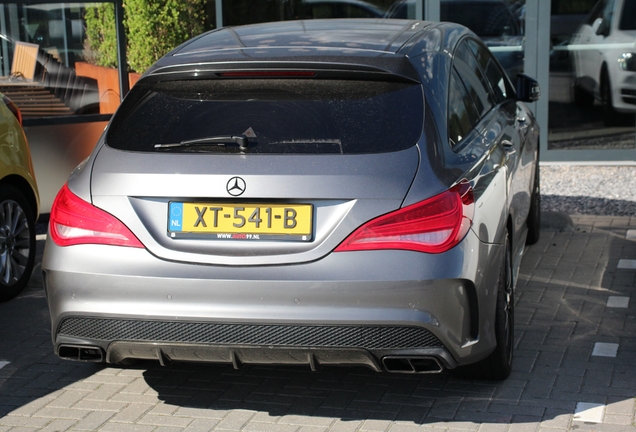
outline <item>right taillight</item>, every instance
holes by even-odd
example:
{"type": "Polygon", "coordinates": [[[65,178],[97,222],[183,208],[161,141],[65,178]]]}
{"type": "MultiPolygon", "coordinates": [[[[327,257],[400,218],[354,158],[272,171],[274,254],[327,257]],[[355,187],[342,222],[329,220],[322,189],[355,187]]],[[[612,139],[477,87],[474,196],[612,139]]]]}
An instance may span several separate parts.
{"type": "Polygon", "coordinates": [[[22,126],[23,122],[22,115],[20,110],[16,104],[10,99],[6,96],[3,96],[3,101],[8,108],[14,115],[18,121],[21,126],[22,126]]]}
{"type": "Polygon", "coordinates": [[[428,199],[374,219],[361,226],[336,248],[334,252],[389,249],[397,249],[431,253],[442,253],[457,245],[465,236],[470,228],[474,213],[474,196],[472,188],[467,181],[463,181],[447,191],[428,199]]]}
{"type": "Polygon", "coordinates": [[[83,200],[71,192],[66,183],[57,195],[51,208],[49,230],[53,241],[60,246],[68,246],[82,244],[100,244],[144,248],[143,244],[136,237],[122,222],[110,214],[83,200]]]}

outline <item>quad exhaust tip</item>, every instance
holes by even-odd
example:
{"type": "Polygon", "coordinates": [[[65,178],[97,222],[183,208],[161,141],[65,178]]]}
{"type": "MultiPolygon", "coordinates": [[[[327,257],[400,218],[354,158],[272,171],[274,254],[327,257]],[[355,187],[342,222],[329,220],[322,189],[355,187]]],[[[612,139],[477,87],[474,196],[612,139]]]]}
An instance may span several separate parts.
{"type": "Polygon", "coordinates": [[[441,373],[444,368],[436,358],[432,357],[411,357],[389,356],[382,358],[382,361],[386,371],[393,373],[410,373],[414,374],[441,373]]]}
{"type": "Polygon", "coordinates": [[[104,351],[99,347],[80,345],[60,345],[58,351],[58,356],[64,359],[70,360],[90,362],[104,362],[104,351]]]}

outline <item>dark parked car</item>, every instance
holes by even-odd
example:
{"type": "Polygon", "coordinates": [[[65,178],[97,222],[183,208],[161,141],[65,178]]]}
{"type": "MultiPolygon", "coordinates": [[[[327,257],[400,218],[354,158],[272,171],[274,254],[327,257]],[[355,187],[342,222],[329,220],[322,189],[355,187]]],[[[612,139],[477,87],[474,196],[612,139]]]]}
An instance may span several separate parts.
{"type": "Polygon", "coordinates": [[[148,70],[124,100],[89,159],[77,167],[53,205],[43,266],[55,351],[61,358],[118,363],[133,358],[173,361],[296,364],[318,365],[359,364],[378,371],[431,373],[455,368],[465,376],[502,380],[510,374],[513,348],[514,287],[525,244],[539,239],[538,126],[524,102],[538,98],[537,82],[523,75],[513,85],[484,44],[469,30],[457,24],[409,21],[352,19],[281,22],[215,30],[183,44],[148,70]]]}

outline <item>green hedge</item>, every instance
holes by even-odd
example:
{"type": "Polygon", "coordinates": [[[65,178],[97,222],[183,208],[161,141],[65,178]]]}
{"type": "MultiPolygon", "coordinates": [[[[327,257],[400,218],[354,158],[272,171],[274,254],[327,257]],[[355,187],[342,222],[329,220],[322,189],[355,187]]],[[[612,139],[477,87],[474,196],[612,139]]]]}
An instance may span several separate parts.
{"type": "Polygon", "coordinates": [[[114,4],[104,3],[96,6],[86,8],[84,17],[86,25],[85,37],[83,55],[85,61],[92,64],[107,67],[117,67],[117,50],[115,20],[114,4]]]}
{"type": "MultiPolygon", "coordinates": [[[[124,14],[124,27],[126,32],[128,65],[129,71],[142,73],[157,60],[174,48],[189,39],[205,31],[205,14],[206,0],[123,0],[124,14]]],[[[113,4],[101,4],[96,6],[87,7],[85,12],[86,32],[84,59],[90,63],[102,66],[117,67],[116,34],[113,4]]]]}

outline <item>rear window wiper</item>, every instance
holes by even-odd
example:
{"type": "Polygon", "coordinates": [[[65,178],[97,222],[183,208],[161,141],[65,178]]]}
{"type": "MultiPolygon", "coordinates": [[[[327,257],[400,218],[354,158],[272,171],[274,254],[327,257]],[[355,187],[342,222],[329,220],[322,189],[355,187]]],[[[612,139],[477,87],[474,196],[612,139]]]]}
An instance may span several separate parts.
{"type": "Polygon", "coordinates": [[[154,149],[165,149],[212,145],[216,146],[220,146],[228,144],[237,144],[242,151],[246,150],[249,146],[248,137],[244,134],[240,135],[216,136],[205,137],[189,140],[185,140],[178,143],[171,143],[155,144],[154,149]]]}
{"type": "Polygon", "coordinates": [[[212,145],[217,146],[222,146],[226,144],[238,144],[241,151],[247,150],[249,143],[248,138],[256,138],[256,135],[251,126],[247,130],[240,135],[216,136],[203,137],[190,140],[186,140],[176,143],[155,144],[154,149],[162,149],[181,148],[212,145]]]}

